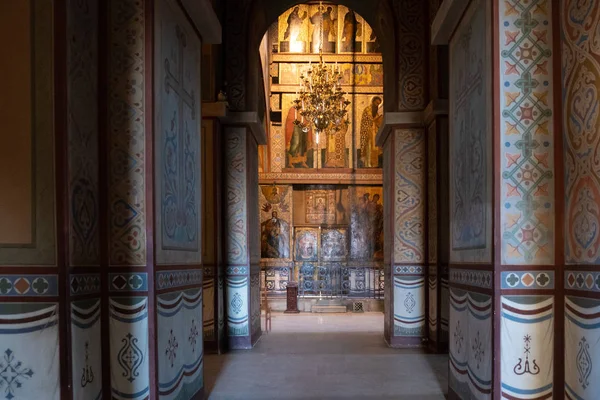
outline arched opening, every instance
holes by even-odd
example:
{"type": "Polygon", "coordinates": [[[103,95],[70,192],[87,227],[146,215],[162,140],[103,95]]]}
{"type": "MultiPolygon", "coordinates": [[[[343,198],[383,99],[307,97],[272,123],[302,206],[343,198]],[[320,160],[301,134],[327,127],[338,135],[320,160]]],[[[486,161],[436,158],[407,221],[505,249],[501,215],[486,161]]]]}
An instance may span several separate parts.
{"type": "Polygon", "coordinates": [[[375,145],[375,137],[383,121],[384,89],[383,61],[379,37],[369,23],[351,8],[330,2],[308,2],[295,5],[281,13],[266,31],[259,46],[265,94],[265,121],[268,143],[259,147],[259,197],[261,246],[262,300],[274,311],[290,311],[286,298],[287,284],[298,285],[298,307],[301,312],[337,313],[344,312],[378,312],[382,330],[384,276],[383,271],[383,151],[375,145]],[[314,124],[304,120],[301,110],[295,108],[300,83],[319,62],[321,53],[325,66],[340,73],[341,89],[349,103],[345,120],[338,128],[319,133],[314,124]]]}

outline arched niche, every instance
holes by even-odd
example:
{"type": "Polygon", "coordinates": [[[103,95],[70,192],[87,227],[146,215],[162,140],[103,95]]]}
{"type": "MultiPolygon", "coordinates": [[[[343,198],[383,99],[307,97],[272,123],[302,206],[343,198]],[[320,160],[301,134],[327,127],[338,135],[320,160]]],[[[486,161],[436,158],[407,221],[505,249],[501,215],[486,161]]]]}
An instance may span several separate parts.
{"type": "MultiPolygon", "coordinates": [[[[264,94],[260,79],[260,58],[258,49],[264,35],[272,23],[276,22],[278,17],[288,9],[298,4],[307,3],[303,0],[252,0],[241,1],[228,1],[226,21],[225,57],[226,77],[228,84],[228,92],[231,109],[235,111],[258,111],[260,98],[264,94]]],[[[396,50],[396,33],[394,29],[394,12],[385,1],[343,0],[337,1],[329,1],[335,4],[343,5],[353,10],[365,19],[381,40],[381,49],[384,71],[384,97],[386,101],[384,105],[385,111],[395,111],[397,107],[398,89],[397,85],[396,50]]]]}

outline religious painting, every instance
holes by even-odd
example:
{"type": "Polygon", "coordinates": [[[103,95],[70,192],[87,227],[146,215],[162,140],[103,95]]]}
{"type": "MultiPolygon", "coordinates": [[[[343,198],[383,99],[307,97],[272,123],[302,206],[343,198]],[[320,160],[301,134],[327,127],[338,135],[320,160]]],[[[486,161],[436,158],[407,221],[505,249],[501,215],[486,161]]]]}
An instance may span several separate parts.
{"type": "Polygon", "coordinates": [[[349,203],[351,208],[350,225],[350,258],[357,261],[364,260],[364,261],[383,260],[383,206],[382,202],[383,194],[383,187],[366,187],[358,186],[349,188],[349,203]]]}
{"type": "Polygon", "coordinates": [[[311,228],[299,227],[295,229],[295,261],[301,262],[305,261],[314,262],[318,261],[319,237],[319,228],[311,228]]]}
{"type": "Polygon", "coordinates": [[[341,81],[342,85],[363,86],[374,86],[383,87],[383,64],[361,63],[356,63],[352,64],[348,63],[339,64],[339,68],[342,75],[342,79],[341,81]]]}
{"type": "Polygon", "coordinates": [[[285,122],[286,168],[312,168],[316,167],[316,145],[315,136],[312,128],[302,127],[294,123],[298,117],[297,111],[292,105],[293,95],[284,94],[284,107],[286,107],[285,122]]]}
{"type": "Polygon", "coordinates": [[[357,145],[356,154],[358,168],[382,168],[383,164],[383,150],[375,145],[375,139],[383,121],[383,95],[363,96],[356,95],[354,98],[354,116],[355,136],[357,145]]]}
{"type": "Polygon", "coordinates": [[[281,259],[290,260],[291,232],[291,226],[292,190],[290,186],[260,185],[260,200],[261,234],[261,258],[270,259],[281,259]]]}
{"type": "Polygon", "coordinates": [[[307,44],[309,40],[308,34],[309,14],[309,5],[298,5],[283,13],[279,18],[279,51],[283,53],[291,52],[294,53],[303,53],[307,52],[308,48],[307,44]]]}
{"type": "Polygon", "coordinates": [[[305,192],[306,206],[305,210],[306,214],[306,222],[313,224],[331,224],[336,222],[336,209],[335,190],[308,190],[305,192]]]}
{"type": "Polygon", "coordinates": [[[321,235],[321,257],[322,261],[333,262],[346,261],[348,254],[348,245],[347,228],[323,228],[321,235]]]}
{"type": "Polygon", "coordinates": [[[339,53],[351,53],[355,52],[359,53],[363,53],[363,36],[365,20],[353,11],[343,6],[339,6],[338,9],[339,27],[338,31],[339,41],[339,53]]]}
{"type": "Polygon", "coordinates": [[[381,53],[381,46],[380,41],[375,32],[369,24],[365,24],[364,31],[364,40],[366,44],[366,53],[381,53]]]}
{"type": "Polygon", "coordinates": [[[324,132],[325,140],[324,164],[323,166],[327,168],[344,168],[348,167],[348,155],[346,143],[346,138],[350,124],[344,121],[337,130],[332,127],[329,128],[324,132]]]}
{"type": "Polygon", "coordinates": [[[299,63],[279,63],[279,83],[285,85],[299,85],[300,81],[300,75],[308,68],[309,64],[299,63]]]}
{"type": "Polygon", "coordinates": [[[333,5],[328,4],[324,5],[311,5],[309,10],[310,24],[310,49],[312,53],[319,53],[321,49],[325,53],[335,53],[336,51],[338,23],[338,7],[333,5]]]}

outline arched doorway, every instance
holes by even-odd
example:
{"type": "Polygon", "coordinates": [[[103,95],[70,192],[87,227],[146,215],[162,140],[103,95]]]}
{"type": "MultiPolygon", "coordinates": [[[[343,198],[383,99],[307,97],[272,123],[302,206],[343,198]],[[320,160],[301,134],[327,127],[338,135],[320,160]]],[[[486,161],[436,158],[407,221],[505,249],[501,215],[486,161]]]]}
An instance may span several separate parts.
{"type": "Polygon", "coordinates": [[[383,311],[384,272],[383,267],[383,150],[375,145],[375,138],[383,122],[384,94],[384,80],[381,41],[369,23],[352,9],[333,3],[308,2],[296,5],[283,12],[264,34],[259,51],[265,91],[265,121],[268,144],[259,147],[259,194],[262,285],[263,296],[273,310],[286,311],[286,286],[290,283],[298,284],[299,306],[302,312],[383,311]],[[303,111],[294,104],[302,77],[313,76],[314,67],[322,61],[332,74],[339,73],[340,88],[349,104],[346,115],[338,125],[319,133],[313,124],[304,119],[303,111]]]}
{"type": "MultiPolygon", "coordinates": [[[[425,86],[426,65],[426,8],[422,2],[408,0],[391,5],[384,1],[367,5],[352,1],[346,2],[370,23],[376,35],[383,31],[382,49],[384,110],[385,114],[383,126],[378,138],[384,149],[382,174],[383,180],[384,228],[386,240],[384,252],[386,291],[386,341],[393,346],[422,346],[429,336],[440,338],[440,328],[447,329],[440,321],[440,297],[437,293],[445,282],[438,275],[437,246],[431,244],[433,238],[437,239],[437,230],[428,231],[428,213],[435,216],[436,198],[435,190],[428,190],[428,175],[435,174],[427,154],[437,157],[435,152],[428,148],[428,143],[436,143],[438,110],[425,110],[429,97],[425,86]],[[429,274],[429,286],[424,285],[429,274]]],[[[257,145],[266,143],[266,138],[255,132],[265,130],[267,110],[270,105],[265,98],[265,85],[261,84],[260,44],[270,24],[282,13],[300,2],[235,2],[226,14],[225,53],[225,74],[229,108],[225,131],[233,134],[230,149],[238,145],[238,151],[229,158],[233,166],[243,157],[245,167],[258,165],[257,145]],[[250,134],[247,145],[244,132],[254,132],[255,141],[250,134]],[[243,132],[238,128],[244,124],[249,128],[243,132]]],[[[245,222],[257,224],[252,232],[259,232],[259,222],[256,218],[256,199],[260,197],[257,171],[251,170],[245,180],[245,222]]],[[[244,238],[251,249],[251,276],[258,276],[261,249],[260,236],[244,238]]],[[[259,299],[256,286],[250,285],[248,303],[257,303],[259,299]]],[[[282,182],[273,180],[263,182],[273,186],[282,182]]],[[[235,194],[238,188],[231,185],[231,193],[235,194]]],[[[435,175],[430,186],[436,188],[435,175]]],[[[233,246],[242,236],[230,242],[233,246]]],[[[348,167],[358,169],[355,163],[348,167]]],[[[248,316],[257,311],[249,311],[248,316]]]]}

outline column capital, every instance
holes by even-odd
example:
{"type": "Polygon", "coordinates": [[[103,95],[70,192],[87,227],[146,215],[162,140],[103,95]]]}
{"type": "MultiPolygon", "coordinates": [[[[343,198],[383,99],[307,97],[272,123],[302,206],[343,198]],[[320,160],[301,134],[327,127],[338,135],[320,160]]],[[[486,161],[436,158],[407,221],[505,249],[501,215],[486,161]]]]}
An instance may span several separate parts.
{"type": "Polygon", "coordinates": [[[446,99],[433,99],[426,108],[423,113],[423,118],[425,125],[429,125],[438,116],[447,116],[449,112],[449,101],[446,99]]]}
{"type": "Polygon", "coordinates": [[[431,37],[431,45],[445,45],[449,44],[450,39],[461,19],[466,9],[470,2],[470,0],[444,0],[440,6],[431,27],[430,37],[431,37]]]}
{"type": "Polygon", "coordinates": [[[226,126],[244,126],[251,132],[258,145],[263,145],[267,144],[267,136],[264,123],[259,117],[258,113],[253,111],[247,111],[239,112],[227,111],[226,115],[220,118],[221,122],[226,126]]]}
{"type": "Polygon", "coordinates": [[[423,127],[423,111],[412,111],[410,112],[390,112],[384,113],[383,122],[376,136],[376,145],[383,148],[386,141],[389,135],[397,127],[408,128],[423,127]]]}

